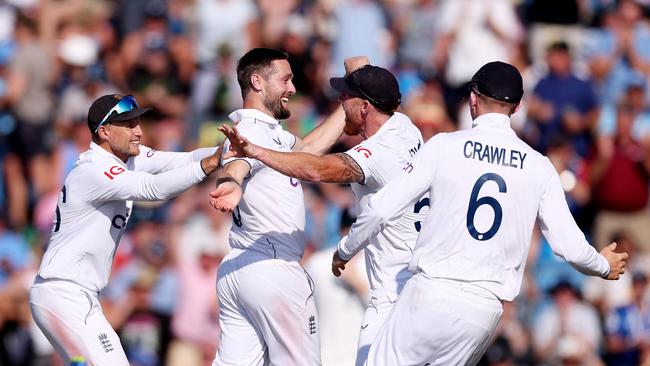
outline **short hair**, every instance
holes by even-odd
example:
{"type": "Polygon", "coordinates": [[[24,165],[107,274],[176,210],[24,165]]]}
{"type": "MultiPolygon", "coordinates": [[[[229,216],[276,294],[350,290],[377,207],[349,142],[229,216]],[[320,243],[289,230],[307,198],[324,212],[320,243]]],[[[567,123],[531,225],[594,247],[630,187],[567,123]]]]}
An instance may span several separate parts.
{"type": "Polygon", "coordinates": [[[254,48],[241,57],[237,66],[237,77],[243,99],[248,93],[252,87],[250,80],[251,76],[256,73],[261,73],[266,77],[269,73],[272,62],[276,60],[288,60],[288,54],[280,50],[269,48],[254,48]]]}
{"type": "Polygon", "coordinates": [[[495,99],[480,93],[478,90],[472,89],[472,91],[482,103],[488,106],[493,109],[498,109],[504,112],[508,112],[510,115],[514,114],[519,103],[511,103],[495,99]]]}

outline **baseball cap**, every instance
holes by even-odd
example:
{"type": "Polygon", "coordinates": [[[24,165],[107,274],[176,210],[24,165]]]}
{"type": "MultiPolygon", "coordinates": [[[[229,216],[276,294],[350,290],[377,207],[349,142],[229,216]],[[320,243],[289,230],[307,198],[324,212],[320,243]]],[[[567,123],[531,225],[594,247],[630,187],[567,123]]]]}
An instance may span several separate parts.
{"type": "Polygon", "coordinates": [[[401,102],[401,96],[398,83],[396,79],[390,71],[381,67],[370,65],[366,65],[341,78],[330,78],[330,84],[334,89],[340,93],[346,93],[353,96],[368,100],[372,105],[385,112],[391,112],[395,111],[401,102]]]}
{"type": "Polygon", "coordinates": [[[515,104],[519,103],[523,95],[523,81],[520,73],[514,66],[507,63],[497,61],[488,63],[481,67],[474,75],[471,80],[467,85],[470,90],[475,90],[479,93],[488,97],[501,101],[515,104]]]}
{"type": "Polygon", "coordinates": [[[124,96],[117,94],[109,94],[101,97],[93,102],[89,109],[87,118],[88,126],[91,131],[96,132],[101,125],[108,123],[132,120],[142,115],[152,109],[148,108],[139,108],[133,96],[129,95],[124,96]]]}

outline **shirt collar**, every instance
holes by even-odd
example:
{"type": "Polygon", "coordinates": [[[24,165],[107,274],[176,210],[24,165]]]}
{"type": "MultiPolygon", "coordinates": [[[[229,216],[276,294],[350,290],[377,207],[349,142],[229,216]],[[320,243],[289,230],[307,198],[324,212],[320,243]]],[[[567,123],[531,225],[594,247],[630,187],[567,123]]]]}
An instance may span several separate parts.
{"type": "Polygon", "coordinates": [[[255,109],[238,109],[230,114],[229,117],[234,123],[244,118],[251,118],[273,125],[279,125],[280,121],[267,114],[255,109]]]}
{"type": "Polygon", "coordinates": [[[410,121],[409,117],[403,114],[398,112],[394,112],[392,116],[381,126],[375,134],[377,134],[385,130],[387,130],[405,121],[410,121]]]}
{"type": "Polygon", "coordinates": [[[479,128],[483,129],[487,128],[506,129],[511,130],[510,121],[510,117],[504,114],[498,113],[487,113],[477,117],[472,124],[473,128],[479,128]]]}
{"type": "Polygon", "coordinates": [[[105,158],[114,160],[118,163],[123,166],[126,166],[126,163],[121,160],[116,156],[103,148],[94,142],[91,141],[90,146],[90,150],[94,152],[105,158]]]}

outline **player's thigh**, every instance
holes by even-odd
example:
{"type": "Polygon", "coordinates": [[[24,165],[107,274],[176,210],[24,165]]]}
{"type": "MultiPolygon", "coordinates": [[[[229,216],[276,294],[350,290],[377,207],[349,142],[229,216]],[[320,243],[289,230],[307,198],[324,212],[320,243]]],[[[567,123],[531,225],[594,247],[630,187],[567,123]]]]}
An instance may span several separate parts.
{"type": "Polygon", "coordinates": [[[73,356],[82,356],[90,363],[94,365],[125,365],[129,364],[121,345],[119,338],[106,319],[103,313],[97,297],[75,285],[60,282],[35,285],[30,291],[30,306],[34,320],[56,350],[68,363],[73,356]]]}
{"type": "Polygon", "coordinates": [[[265,357],[266,347],[261,335],[242,307],[239,297],[239,278],[243,269],[235,260],[227,257],[220,266],[217,281],[217,291],[219,302],[219,309],[220,335],[219,346],[212,366],[221,366],[238,365],[253,366],[266,364],[265,357]]]}
{"type": "Polygon", "coordinates": [[[417,281],[409,281],[389,317],[370,348],[367,365],[422,365],[428,363],[432,365],[463,365],[476,363],[485,350],[490,339],[502,314],[502,309],[497,301],[483,299],[466,294],[449,292],[432,288],[428,285],[417,281]]]}
{"type": "Polygon", "coordinates": [[[306,272],[296,263],[286,262],[278,260],[272,260],[253,264],[239,278],[239,298],[247,313],[248,317],[262,336],[268,348],[269,357],[271,364],[286,365],[320,365],[320,356],[319,321],[313,295],[313,283],[306,272]]]}
{"type": "Polygon", "coordinates": [[[367,359],[369,348],[384,324],[395,304],[389,301],[388,299],[382,300],[373,297],[370,301],[363,318],[360,329],[357,355],[355,364],[358,366],[363,366],[367,359]]]}

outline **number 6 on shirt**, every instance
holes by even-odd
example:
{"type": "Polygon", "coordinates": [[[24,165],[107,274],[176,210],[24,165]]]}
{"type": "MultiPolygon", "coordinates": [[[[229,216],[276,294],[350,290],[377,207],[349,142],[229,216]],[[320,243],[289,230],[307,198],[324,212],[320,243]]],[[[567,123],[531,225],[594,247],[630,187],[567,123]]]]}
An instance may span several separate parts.
{"type": "Polygon", "coordinates": [[[494,181],[498,186],[499,192],[503,193],[507,192],[506,184],[503,178],[499,175],[495,173],[487,173],[478,178],[478,179],[474,185],[470,198],[467,215],[467,219],[466,223],[468,231],[473,238],[480,241],[485,241],[490,239],[496,234],[500,227],[502,220],[502,208],[498,201],[493,197],[487,196],[477,199],[481,188],[487,181],[494,181]],[[476,212],[481,205],[490,205],[494,211],[494,220],[489,230],[482,233],[477,230],[474,225],[474,219],[476,212]]]}

